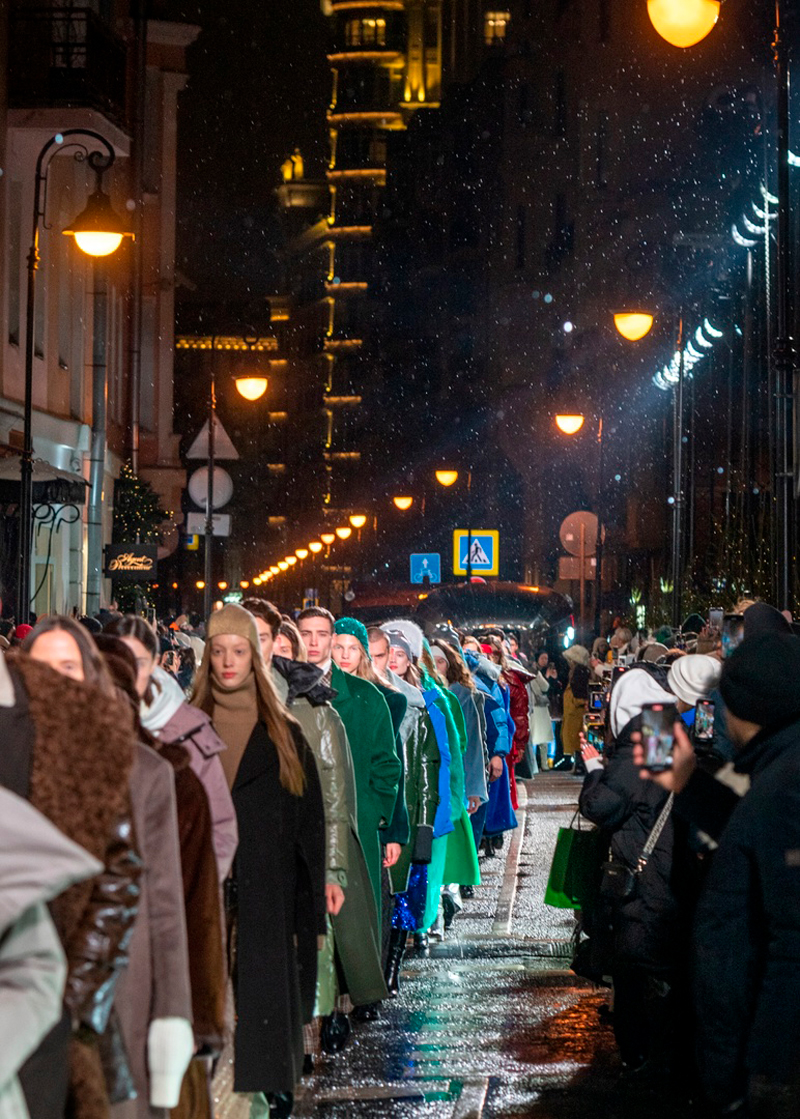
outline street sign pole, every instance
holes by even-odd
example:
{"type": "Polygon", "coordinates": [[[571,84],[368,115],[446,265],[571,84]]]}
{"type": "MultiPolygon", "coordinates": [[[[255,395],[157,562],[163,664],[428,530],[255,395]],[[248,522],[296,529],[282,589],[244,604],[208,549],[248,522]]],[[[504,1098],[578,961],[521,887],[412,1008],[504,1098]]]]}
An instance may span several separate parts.
{"type": "Polygon", "coordinates": [[[208,459],[207,500],[205,532],[204,571],[204,616],[207,624],[211,611],[212,558],[213,540],[213,528],[215,449],[215,409],[216,405],[215,386],[215,358],[216,336],[213,334],[211,341],[210,366],[209,426],[208,459]]]}

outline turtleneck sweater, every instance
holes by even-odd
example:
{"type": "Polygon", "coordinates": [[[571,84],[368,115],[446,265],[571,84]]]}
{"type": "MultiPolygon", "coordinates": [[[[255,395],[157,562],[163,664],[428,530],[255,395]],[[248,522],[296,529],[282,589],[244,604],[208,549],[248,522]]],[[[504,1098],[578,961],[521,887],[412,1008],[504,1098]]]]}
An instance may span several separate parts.
{"type": "Polygon", "coordinates": [[[212,723],[227,749],[219,755],[229,788],[232,789],[242,758],[258,719],[257,698],[255,677],[252,671],[243,684],[233,689],[225,688],[212,677],[211,682],[213,705],[212,723]]]}

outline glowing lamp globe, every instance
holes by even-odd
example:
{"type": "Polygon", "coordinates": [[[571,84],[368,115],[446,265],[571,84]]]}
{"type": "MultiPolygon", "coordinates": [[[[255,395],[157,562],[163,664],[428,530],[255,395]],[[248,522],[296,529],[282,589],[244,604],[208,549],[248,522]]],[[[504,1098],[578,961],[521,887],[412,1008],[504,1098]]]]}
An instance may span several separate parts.
{"type": "Polygon", "coordinates": [[[249,401],[255,401],[261,398],[266,392],[268,385],[268,378],[260,376],[241,376],[235,378],[235,382],[237,390],[243,398],[249,401]]]}
{"type": "Polygon", "coordinates": [[[270,573],[274,576],[279,574],[280,572],[280,568],[276,565],[272,565],[269,570],[270,570],[270,573]]]}
{"type": "Polygon", "coordinates": [[[319,541],[313,541],[309,543],[309,550],[315,555],[319,553],[323,548],[323,544],[319,541]]]}
{"type": "Polygon", "coordinates": [[[280,571],[284,572],[288,570],[289,566],[288,562],[284,561],[279,561],[277,565],[280,571]]]}
{"type": "Polygon", "coordinates": [[[336,528],[335,533],[338,538],[343,541],[348,539],[352,534],[352,529],[348,526],[342,526],[336,528]]]}
{"type": "Polygon", "coordinates": [[[297,564],[298,560],[295,555],[291,555],[286,557],[286,562],[289,566],[293,566],[297,564]]]}
{"type": "Polygon", "coordinates": [[[349,522],[353,528],[359,530],[364,527],[367,521],[367,517],[362,514],[354,514],[349,517],[349,522]]]}
{"type": "Polygon", "coordinates": [[[261,581],[260,577],[256,576],[253,580],[253,585],[256,586],[260,586],[262,583],[262,579],[261,581]]]}
{"type": "Polygon", "coordinates": [[[582,415],[576,414],[560,414],[555,417],[556,425],[563,434],[570,435],[574,435],[581,429],[586,418],[582,415]]]}
{"type": "Polygon", "coordinates": [[[248,589],[250,584],[248,580],[241,580],[240,583],[240,587],[243,591],[248,589]]]}
{"type": "Polygon", "coordinates": [[[327,532],[320,535],[320,539],[324,544],[329,546],[333,544],[336,538],[335,533],[331,533],[327,532]]]}
{"type": "Polygon", "coordinates": [[[70,228],[63,230],[63,234],[74,238],[79,248],[87,255],[101,257],[109,255],[119,248],[124,237],[134,238],[134,234],[126,229],[123,222],[113,209],[110,199],[104,192],[98,190],[90,195],[86,208],[72,223],[70,228]]]}
{"type": "Polygon", "coordinates": [[[199,590],[203,590],[205,587],[205,582],[202,580],[198,580],[196,583],[196,588],[199,590]]]}
{"type": "Polygon", "coordinates": [[[226,590],[228,587],[228,582],[223,580],[218,582],[218,588],[221,590],[226,590]]]}
{"type": "Polygon", "coordinates": [[[397,509],[404,511],[408,510],[413,505],[413,497],[409,496],[397,496],[393,498],[393,502],[397,509]]]}
{"type": "Polygon", "coordinates": [[[458,471],[450,469],[443,469],[435,471],[435,476],[438,483],[445,487],[451,487],[458,479],[458,471]]]}
{"type": "Polygon", "coordinates": [[[650,20],[658,34],[670,44],[680,48],[686,48],[696,45],[710,33],[718,20],[720,9],[720,0],[648,0],[647,7],[650,20]]]}
{"type": "Polygon", "coordinates": [[[309,553],[308,549],[304,548],[298,548],[295,553],[295,554],[299,560],[304,561],[308,557],[309,553]]]}
{"type": "Polygon", "coordinates": [[[654,320],[653,315],[643,312],[620,312],[614,314],[614,323],[619,334],[629,341],[637,341],[646,336],[652,327],[654,320]]]}

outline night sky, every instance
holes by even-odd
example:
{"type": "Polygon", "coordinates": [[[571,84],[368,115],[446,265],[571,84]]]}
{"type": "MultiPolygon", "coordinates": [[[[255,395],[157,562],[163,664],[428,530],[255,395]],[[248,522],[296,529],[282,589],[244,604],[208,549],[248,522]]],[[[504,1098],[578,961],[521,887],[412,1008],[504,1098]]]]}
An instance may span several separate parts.
{"type": "Polygon", "coordinates": [[[280,286],[280,272],[276,252],[281,240],[274,194],[282,161],[297,145],[306,159],[308,174],[323,173],[327,141],[324,112],[330,95],[330,74],[326,59],[326,23],[317,0],[204,0],[195,3],[170,0],[166,17],[199,24],[203,30],[188,53],[189,83],[180,98],[177,267],[199,290],[193,294],[181,291],[181,298],[227,298],[268,293],[280,286]]]}

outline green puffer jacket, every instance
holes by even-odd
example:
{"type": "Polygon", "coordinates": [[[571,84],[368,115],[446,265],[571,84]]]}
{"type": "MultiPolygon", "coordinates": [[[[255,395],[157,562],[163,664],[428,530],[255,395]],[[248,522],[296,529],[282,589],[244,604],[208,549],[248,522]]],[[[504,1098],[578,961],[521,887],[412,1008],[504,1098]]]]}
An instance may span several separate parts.
{"type": "Polygon", "coordinates": [[[380,1001],[388,996],[381,967],[378,919],[369,874],[357,827],[355,774],[348,739],[341,719],[330,703],[334,691],[321,682],[322,672],[312,665],[276,657],[272,661],[273,679],[280,698],[298,721],[315,757],[320,777],[326,820],[326,867],[328,884],[341,884],[346,899],[339,914],[331,919],[335,951],[319,954],[327,974],[319,976],[317,1013],[331,1013],[336,993],[348,993],[356,1006],[380,1001]],[[340,963],[337,987],[335,959],[340,963]]]}
{"type": "Polygon", "coordinates": [[[432,828],[439,801],[439,779],[440,757],[433,727],[427,714],[421,691],[389,671],[389,680],[408,700],[406,714],[400,727],[400,739],[404,754],[405,796],[410,825],[410,841],[403,847],[399,860],[389,871],[394,892],[406,891],[418,827],[425,826],[432,828]]]}

